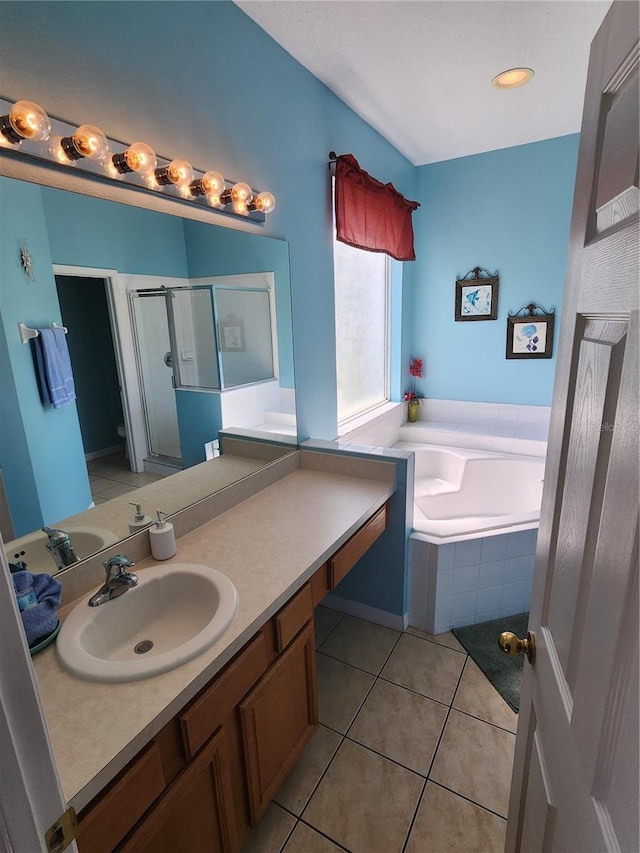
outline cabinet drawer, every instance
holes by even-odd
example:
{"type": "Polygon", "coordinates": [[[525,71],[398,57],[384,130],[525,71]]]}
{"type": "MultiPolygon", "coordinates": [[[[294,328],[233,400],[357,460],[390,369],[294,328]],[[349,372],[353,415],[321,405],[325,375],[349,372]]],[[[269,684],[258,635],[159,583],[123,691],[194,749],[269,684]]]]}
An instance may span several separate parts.
{"type": "Polygon", "coordinates": [[[374,516],[359,529],[338,551],[331,559],[329,564],[330,576],[330,586],[333,590],[347,574],[355,564],[382,534],[386,528],[388,506],[386,504],[376,512],[374,516]]]}
{"type": "Polygon", "coordinates": [[[264,672],[267,668],[273,656],[268,645],[265,632],[261,630],[227,666],[223,671],[191,704],[180,716],[185,752],[188,758],[192,758],[208,739],[223,722],[227,716],[264,672]]]}
{"type": "Polygon", "coordinates": [[[307,583],[279,612],[275,618],[277,645],[278,652],[282,651],[296,635],[301,628],[313,617],[313,601],[311,584],[307,583]]]}
{"type": "Polygon", "coordinates": [[[110,853],[138,821],[149,807],[162,793],[165,788],[165,780],[163,774],[159,745],[153,740],[146,749],[130,764],[125,768],[107,792],[102,794],[99,801],[80,817],[78,836],[78,847],[81,853],[110,853]]]}

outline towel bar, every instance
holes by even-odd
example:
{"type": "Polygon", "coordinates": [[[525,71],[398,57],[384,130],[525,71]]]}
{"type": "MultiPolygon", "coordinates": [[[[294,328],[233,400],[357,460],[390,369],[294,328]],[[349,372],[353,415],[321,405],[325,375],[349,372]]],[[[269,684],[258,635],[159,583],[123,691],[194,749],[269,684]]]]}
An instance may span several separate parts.
{"type": "MultiPolygon", "coordinates": [[[[23,323],[19,321],[18,326],[22,343],[27,343],[31,339],[38,337],[40,331],[28,327],[23,323]]],[[[57,324],[55,321],[51,323],[51,329],[62,329],[66,335],[68,332],[68,328],[57,324]]]]}

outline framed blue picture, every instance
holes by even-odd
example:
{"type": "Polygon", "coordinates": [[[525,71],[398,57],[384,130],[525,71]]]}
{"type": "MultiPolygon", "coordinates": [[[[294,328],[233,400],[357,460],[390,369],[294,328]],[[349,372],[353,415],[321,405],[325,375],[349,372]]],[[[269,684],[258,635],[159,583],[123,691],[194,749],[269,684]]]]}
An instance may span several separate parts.
{"type": "Polygon", "coordinates": [[[462,277],[456,279],[455,308],[455,321],[497,320],[499,276],[497,272],[492,274],[480,267],[476,267],[462,277]]]}
{"type": "Polygon", "coordinates": [[[507,322],[506,359],[512,359],[551,358],[553,353],[554,309],[547,312],[532,303],[513,315],[509,314],[507,322]]]}

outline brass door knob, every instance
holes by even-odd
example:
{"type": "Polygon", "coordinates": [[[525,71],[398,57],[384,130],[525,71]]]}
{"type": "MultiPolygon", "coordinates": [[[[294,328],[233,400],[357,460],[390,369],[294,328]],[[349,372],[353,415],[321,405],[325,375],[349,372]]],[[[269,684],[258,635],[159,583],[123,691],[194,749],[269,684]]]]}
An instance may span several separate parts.
{"type": "Polygon", "coordinates": [[[503,632],[498,639],[498,643],[503,652],[511,657],[516,656],[524,652],[532,666],[535,662],[535,636],[530,630],[527,634],[527,639],[523,640],[519,638],[514,634],[510,632],[503,632]]]}

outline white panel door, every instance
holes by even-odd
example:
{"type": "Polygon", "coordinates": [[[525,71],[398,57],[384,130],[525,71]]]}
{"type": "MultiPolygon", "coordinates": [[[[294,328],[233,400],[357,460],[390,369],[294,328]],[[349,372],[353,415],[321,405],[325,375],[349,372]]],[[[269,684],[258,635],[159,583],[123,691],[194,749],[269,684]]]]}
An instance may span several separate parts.
{"type": "Polygon", "coordinates": [[[616,0],[592,44],[583,120],[570,242],[567,286],[564,303],[530,623],[538,645],[535,665],[526,664],[507,835],[507,851],[572,853],[639,852],[639,796],[638,773],[638,671],[639,383],[638,310],[639,306],[638,231],[638,3],[616,0]]]}

